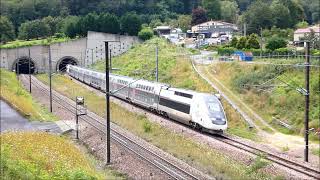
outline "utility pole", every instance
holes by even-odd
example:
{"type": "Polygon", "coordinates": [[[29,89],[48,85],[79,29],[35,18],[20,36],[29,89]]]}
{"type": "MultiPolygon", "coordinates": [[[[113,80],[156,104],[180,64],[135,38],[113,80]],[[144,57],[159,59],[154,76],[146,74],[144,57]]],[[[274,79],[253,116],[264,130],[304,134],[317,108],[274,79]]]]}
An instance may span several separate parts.
{"type": "Polygon", "coordinates": [[[110,61],[109,68],[110,72],[112,72],[112,50],[111,48],[109,52],[110,56],[109,59],[110,57],[110,61]]]}
{"type": "Polygon", "coordinates": [[[94,58],[93,54],[93,50],[95,49],[91,49],[92,54],[91,52],[92,57],[91,58],[92,62],[91,64],[92,66],[94,62],[93,61],[93,56],[94,58]]]}
{"type": "Polygon", "coordinates": [[[107,41],[105,41],[105,52],[106,62],[105,66],[106,70],[105,74],[106,78],[106,122],[107,120],[106,127],[107,130],[106,135],[106,147],[107,145],[106,152],[106,163],[109,164],[110,164],[110,149],[111,151],[110,144],[110,96],[109,91],[110,93],[109,86],[109,42],[107,41]]]}
{"type": "Polygon", "coordinates": [[[263,43],[262,30],[262,26],[260,29],[260,58],[262,58],[262,53],[263,43]]]}
{"type": "Polygon", "coordinates": [[[29,89],[30,95],[32,91],[31,88],[31,61],[30,48],[28,48],[28,52],[29,64],[29,89]]]}
{"type": "Polygon", "coordinates": [[[52,112],[52,78],[51,67],[52,69],[51,65],[52,67],[51,53],[51,49],[50,45],[48,46],[49,52],[48,51],[49,57],[49,86],[50,92],[49,90],[50,94],[49,94],[50,96],[50,112],[52,112]]]}
{"type": "Polygon", "coordinates": [[[158,69],[158,44],[156,44],[156,82],[158,82],[158,78],[159,74],[158,69]]]}
{"type": "Polygon", "coordinates": [[[305,97],[305,146],[304,159],[307,163],[308,161],[308,157],[309,149],[308,145],[309,127],[309,98],[310,94],[309,90],[310,72],[310,42],[308,41],[306,42],[305,43],[306,52],[305,54],[306,56],[305,61],[306,59],[305,66],[305,88],[306,92],[305,97]]]}
{"type": "Polygon", "coordinates": [[[246,21],[244,24],[244,36],[246,36],[246,21]]]}

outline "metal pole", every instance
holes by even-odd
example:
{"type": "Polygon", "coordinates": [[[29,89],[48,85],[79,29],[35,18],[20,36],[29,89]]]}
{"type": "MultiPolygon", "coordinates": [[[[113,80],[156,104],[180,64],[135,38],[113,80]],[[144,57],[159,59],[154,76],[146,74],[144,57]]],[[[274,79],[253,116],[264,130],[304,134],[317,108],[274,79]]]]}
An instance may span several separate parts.
{"type": "Polygon", "coordinates": [[[159,73],[158,72],[158,44],[156,44],[156,82],[158,82],[158,77],[159,73]]]}
{"type": "Polygon", "coordinates": [[[305,74],[305,87],[306,91],[305,100],[305,146],[304,159],[307,163],[308,161],[308,153],[309,149],[308,144],[309,126],[309,90],[309,84],[310,66],[310,42],[305,42],[306,50],[305,74]]]}
{"type": "Polygon", "coordinates": [[[52,69],[51,65],[52,67],[51,54],[51,48],[49,44],[48,48],[49,46],[49,54],[48,52],[49,56],[49,80],[50,94],[50,112],[52,112],[52,78],[51,67],[52,69]]]}
{"type": "Polygon", "coordinates": [[[78,117],[78,111],[77,98],[76,101],[76,139],[79,139],[79,130],[78,117]]]}
{"type": "Polygon", "coordinates": [[[110,61],[109,68],[110,72],[112,72],[112,51],[111,53],[112,49],[110,49],[109,54],[110,52],[110,56],[109,59],[110,57],[110,61]]]}
{"type": "Polygon", "coordinates": [[[263,39],[262,34],[262,27],[260,30],[260,42],[261,40],[260,45],[260,58],[262,58],[262,53],[263,43],[262,45],[263,42],[262,37],[263,39]]]}
{"type": "Polygon", "coordinates": [[[30,48],[28,48],[28,52],[29,62],[29,89],[30,95],[32,91],[31,86],[31,61],[30,52],[30,48]]]}
{"type": "Polygon", "coordinates": [[[109,44],[106,40],[105,45],[105,52],[106,62],[105,66],[106,70],[105,74],[106,76],[106,122],[107,120],[106,127],[106,146],[107,144],[106,152],[107,150],[106,155],[107,164],[110,164],[110,109],[109,92],[109,48],[108,46],[109,44]]]}

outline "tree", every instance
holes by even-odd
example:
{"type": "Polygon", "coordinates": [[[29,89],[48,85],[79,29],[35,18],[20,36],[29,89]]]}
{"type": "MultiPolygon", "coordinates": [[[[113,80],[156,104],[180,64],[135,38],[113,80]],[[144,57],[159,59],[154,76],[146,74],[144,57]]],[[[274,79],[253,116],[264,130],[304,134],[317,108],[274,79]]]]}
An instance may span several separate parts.
{"type": "Polygon", "coordinates": [[[239,9],[237,3],[234,1],[228,1],[224,0],[226,1],[221,1],[221,17],[223,20],[228,22],[235,23],[237,19],[239,13],[239,9]]]}
{"type": "Polygon", "coordinates": [[[29,21],[26,22],[21,24],[21,25],[19,28],[19,38],[22,39],[29,39],[42,37],[46,37],[50,35],[50,27],[42,21],[38,19],[37,20],[29,21]]]}
{"type": "Polygon", "coordinates": [[[62,21],[63,20],[59,17],[54,18],[50,16],[43,18],[42,21],[49,26],[50,29],[49,34],[51,36],[55,34],[57,31],[58,33],[58,22],[62,21]]]}
{"type": "Polygon", "coordinates": [[[192,19],[190,15],[180,15],[178,18],[178,28],[179,26],[182,30],[183,31],[185,32],[191,28],[191,19],[192,19]]]}
{"type": "Polygon", "coordinates": [[[298,28],[296,29],[301,28],[306,28],[310,25],[305,21],[300,21],[302,22],[298,22],[295,26],[295,28],[298,28]]]}
{"type": "Polygon", "coordinates": [[[142,24],[139,16],[135,13],[130,12],[132,13],[127,13],[121,17],[121,21],[120,19],[121,25],[121,29],[122,33],[128,33],[130,35],[137,35],[141,28],[141,24],[142,24]]]}
{"type": "Polygon", "coordinates": [[[151,28],[147,27],[148,28],[144,28],[138,33],[138,37],[143,40],[144,40],[144,41],[152,38],[153,34],[153,30],[151,28]]]}
{"type": "Polygon", "coordinates": [[[116,34],[120,32],[120,23],[118,17],[113,14],[105,13],[104,14],[100,14],[98,18],[98,30],[102,32],[104,32],[116,34]]]}
{"type": "Polygon", "coordinates": [[[287,28],[291,25],[289,20],[290,18],[290,13],[289,9],[280,2],[278,1],[273,1],[272,5],[271,6],[272,12],[274,19],[275,26],[281,28],[287,28]]]}
{"type": "Polygon", "coordinates": [[[285,40],[282,38],[276,37],[276,36],[271,38],[267,41],[266,48],[271,50],[274,51],[276,49],[282,48],[286,47],[287,43],[286,40],[285,40]]]}
{"type": "Polygon", "coordinates": [[[209,19],[212,19],[217,20],[221,18],[221,7],[220,0],[203,0],[202,3],[204,8],[207,12],[207,15],[209,19]]]}
{"type": "Polygon", "coordinates": [[[13,40],[15,37],[14,27],[11,21],[5,16],[0,16],[0,33],[1,31],[0,39],[0,43],[3,43],[13,40]]]}
{"type": "Polygon", "coordinates": [[[206,12],[203,8],[199,7],[200,8],[193,9],[192,12],[192,16],[191,25],[194,25],[202,23],[207,21],[208,19],[206,13],[206,12]]]}
{"type": "Polygon", "coordinates": [[[258,41],[258,36],[255,34],[251,34],[247,39],[246,44],[246,48],[249,49],[258,49],[260,48],[259,39],[258,41]]]}
{"type": "Polygon", "coordinates": [[[247,41],[245,36],[242,36],[237,43],[236,47],[238,48],[236,49],[244,49],[246,46],[246,41],[247,41]]]}
{"type": "Polygon", "coordinates": [[[274,20],[270,6],[266,3],[265,3],[261,0],[257,0],[256,2],[252,3],[248,9],[244,14],[244,21],[246,22],[247,26],[247,32],[250,33],[258,33],[259,29],[262,28],[270,28],[274,24],[274,20]]]}
{"type": "MultiPolygon", "coordinates": [[[[303,8],[301,3],[299,2],[301,1],[285,0],[281,0],[282,3],[290,10],[290,18],[288,20],[290,23],[290,27],[294,27],[297,23],[304,20],[305,18],[305,16],[303,8]]],[[[276,0],[279,1],[280,1],[280,0],[276,0]]]]}
{"type": "Polygon", "coordinates": [[[233,36],[231,42],[230,41],[230,46],[236,48],[237,46],[238,41],[237,37],[233,36]]]}

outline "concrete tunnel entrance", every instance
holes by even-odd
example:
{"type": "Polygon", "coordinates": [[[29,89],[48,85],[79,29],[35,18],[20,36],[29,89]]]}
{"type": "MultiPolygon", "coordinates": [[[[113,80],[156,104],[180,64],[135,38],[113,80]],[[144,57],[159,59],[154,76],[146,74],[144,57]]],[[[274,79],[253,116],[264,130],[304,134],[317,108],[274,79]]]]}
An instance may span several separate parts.
{"type": "Polygon", "coordinates": [[[32,60],[31,58],[30,61],[30,72],[29,69],[29,59],[28,57],[25,57],[18,59],[14,65],[13,69],[16,73],[21,74],[30,74],[28,73],[34,74],[36,69],[35,64],[32,60]]]}
{"type": "Polygon", "coordinates": [[[77,60],[73,57],[66,57],[62,58],[62,59],[58,61],[56,69],[59,72],[65,72],[66,70],[66,66],[69,64],[74,65],[78,65],[77,60]]]}

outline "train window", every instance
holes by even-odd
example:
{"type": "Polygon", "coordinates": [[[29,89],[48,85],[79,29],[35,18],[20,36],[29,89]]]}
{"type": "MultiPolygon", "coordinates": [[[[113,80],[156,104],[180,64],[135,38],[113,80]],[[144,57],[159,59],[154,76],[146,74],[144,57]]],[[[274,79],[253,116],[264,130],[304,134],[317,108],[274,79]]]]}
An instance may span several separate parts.
{"type": "Polygon", "coordinates": [[[184,97],[192,99],[193,97],[193,95],[191,94],[189,94],[181,92],[175,91],[174,95],[175,93],[175,95],[184,97]]]}
{"type": "Polygon", "coordinates": [[[171,108],[184,113],[189,114],[190,112],[190,105],[186,104],[183,104],[178,102],[163,98],[160,98],[160,100],[159,104],[163,106],[165,106],[169,108],[171,108]]]}

